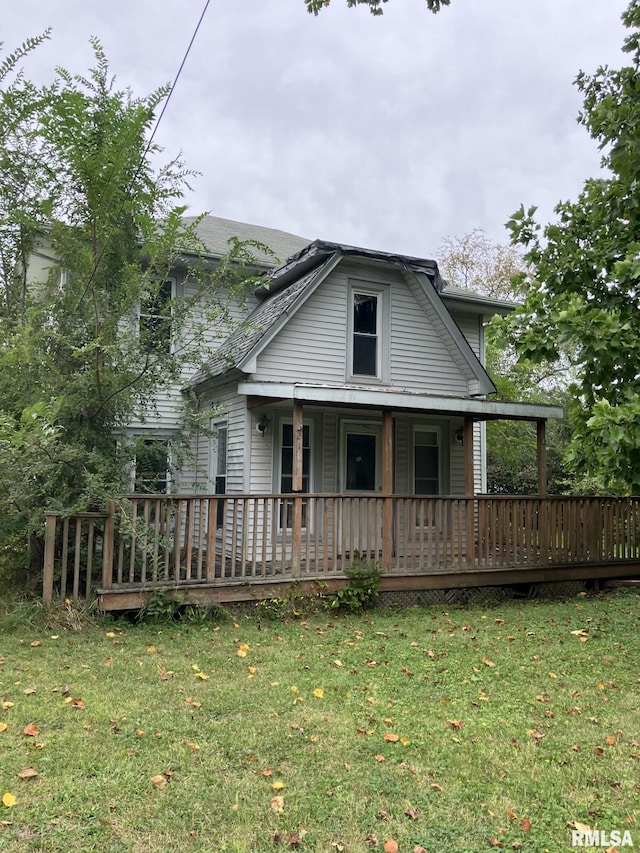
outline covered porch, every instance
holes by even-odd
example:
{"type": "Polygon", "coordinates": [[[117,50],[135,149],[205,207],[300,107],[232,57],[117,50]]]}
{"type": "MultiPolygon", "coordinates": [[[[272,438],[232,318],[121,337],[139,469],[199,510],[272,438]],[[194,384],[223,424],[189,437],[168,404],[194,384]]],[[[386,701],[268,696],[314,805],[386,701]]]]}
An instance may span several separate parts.
{"type": "Polygon", "coordinates": [[[244,494],[122,495],[102,513],[86,513],[67,520],[48,514],[43,597],[50,601],[55,591],[76,598],[97,591],[101,607],[108,610],[139,608],[153,590],[167,590],[198,604],[278,596],[292,582],[301,590],[329,591],[345,584],[353,564],[374,563],[382,574],[381,590],[446,588],[631,576],[640,571],[640,498],[552,497],[546,495],[545,419],[563,414],[557,407],[321,386],[240,383],[252,424],[270,406],[291,406],[291,490],[244,494]],[[345,481],[341,490],[320,492],[305,488],[304,410],[319,406],[361,411],[379,421],[380,477],[366,480],[367,488],[351,488],[364,480],[345,481]],[[434,417],[448,417],[462,423],[460,439],[464,463],[464,494],[397,493],[393,420],[406,411],[434,417]],[[538,495],[532,496],[494,496],[477,494],[476,423],[482,420],[504,417],[534,421],[537,426],[538,495]]]}

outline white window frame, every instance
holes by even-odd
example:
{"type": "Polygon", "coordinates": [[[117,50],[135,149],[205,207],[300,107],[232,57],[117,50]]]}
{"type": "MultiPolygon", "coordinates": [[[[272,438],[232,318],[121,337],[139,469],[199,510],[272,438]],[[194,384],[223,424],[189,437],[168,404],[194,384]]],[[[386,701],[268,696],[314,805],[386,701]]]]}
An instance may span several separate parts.
{"type": "Polygon", "coordinates": [[[362,384],[371,384],[380,385],[389,381],[390,367],[390,323],[391,293],[390,284],[380,283],[355,279],[349,279],[347,293],[347,337],[345,375],[346,381],[362,384]],[[359,333],[354,332],[354,311],[356,294],[375,297],[377,301],[376,320],[376,374],[360,374],[354,372],[354,336],[359,333]]]}

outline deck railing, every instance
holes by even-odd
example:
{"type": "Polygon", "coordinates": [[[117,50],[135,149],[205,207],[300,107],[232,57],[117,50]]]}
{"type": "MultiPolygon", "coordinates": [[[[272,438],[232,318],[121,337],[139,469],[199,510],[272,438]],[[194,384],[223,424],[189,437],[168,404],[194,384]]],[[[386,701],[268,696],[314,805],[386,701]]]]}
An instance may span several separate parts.
{"type": "Polygon", "coordinates": [[[355,561],[375,561],[384,575],[402,575],[619,562],[640,560],[640,498],[479,496],[474,498],[352,494],[264,494],[260,495],[125,495],[110,505],[106,513],[81,513],[67,519],[48,513],[45,553],[44,598],[50,602],[54,593],[75,598],[88,596],[93,589],[135,589],[200,584],[226,584],[265,580],[279,576],[312,579],[344,576],[355,561]]]}

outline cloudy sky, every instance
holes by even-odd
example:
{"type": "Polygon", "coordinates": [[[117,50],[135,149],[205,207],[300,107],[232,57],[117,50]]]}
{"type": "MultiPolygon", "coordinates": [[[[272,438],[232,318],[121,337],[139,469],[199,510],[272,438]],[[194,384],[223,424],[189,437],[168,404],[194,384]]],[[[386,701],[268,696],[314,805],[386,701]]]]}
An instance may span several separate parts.
{"type": "MultiPolygon", "coordinates": [[[[601,64],[621,65],[624,30],[620,18],[627,0],[452,0],[452,6],[434,17],[421,0],[390,0],[382,17],[372,17],[365,7],[348,10],[345,0],[336,0],[317,18],[307,14],[302,0],[212,0],[156,137],[169,156],[181,151],[188,166],[201,173],[186,200],[191,210],[293,231],[297,235],[434,258],[442,239],[482,228],[495,241],[507,242],[504,222],[521,203],[538,205],[546,222],[558,200],[576,197],[585,178],[598,172],[599,152],[576,118],[581,102],[573,83],[578,70],[593,71],[601,64]]],[[[91,65],[90,36],[100,38],[120,85],[141,96],[175,77],[206,0],[0,0],[0,37],[6,52],[50,26],[53,37],[24,63],[26,75],[39,82],[51,79],[57,64],[81,74],[91,65]]]]}

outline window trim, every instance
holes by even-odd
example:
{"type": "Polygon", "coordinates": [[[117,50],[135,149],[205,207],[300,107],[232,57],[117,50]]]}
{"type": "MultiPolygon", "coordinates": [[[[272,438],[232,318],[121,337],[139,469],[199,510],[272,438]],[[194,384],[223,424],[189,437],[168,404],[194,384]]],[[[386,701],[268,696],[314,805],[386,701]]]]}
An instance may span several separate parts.
{"type": "Polygon", "coordinates": [[[347,381],[363,384],[367,383],[380,384],[387,383],[389,379],[390,325],[390,285],[386,284],[351,278],[348,283],[347,326],[347,348],[345,377],[347,381]],[[356,293],[376,297],[377,301],[376,332],[377,347],[376,358],[376,375],[354,373],[354,340],[356,333],[354,329],[354,310],[356,293]]]}

